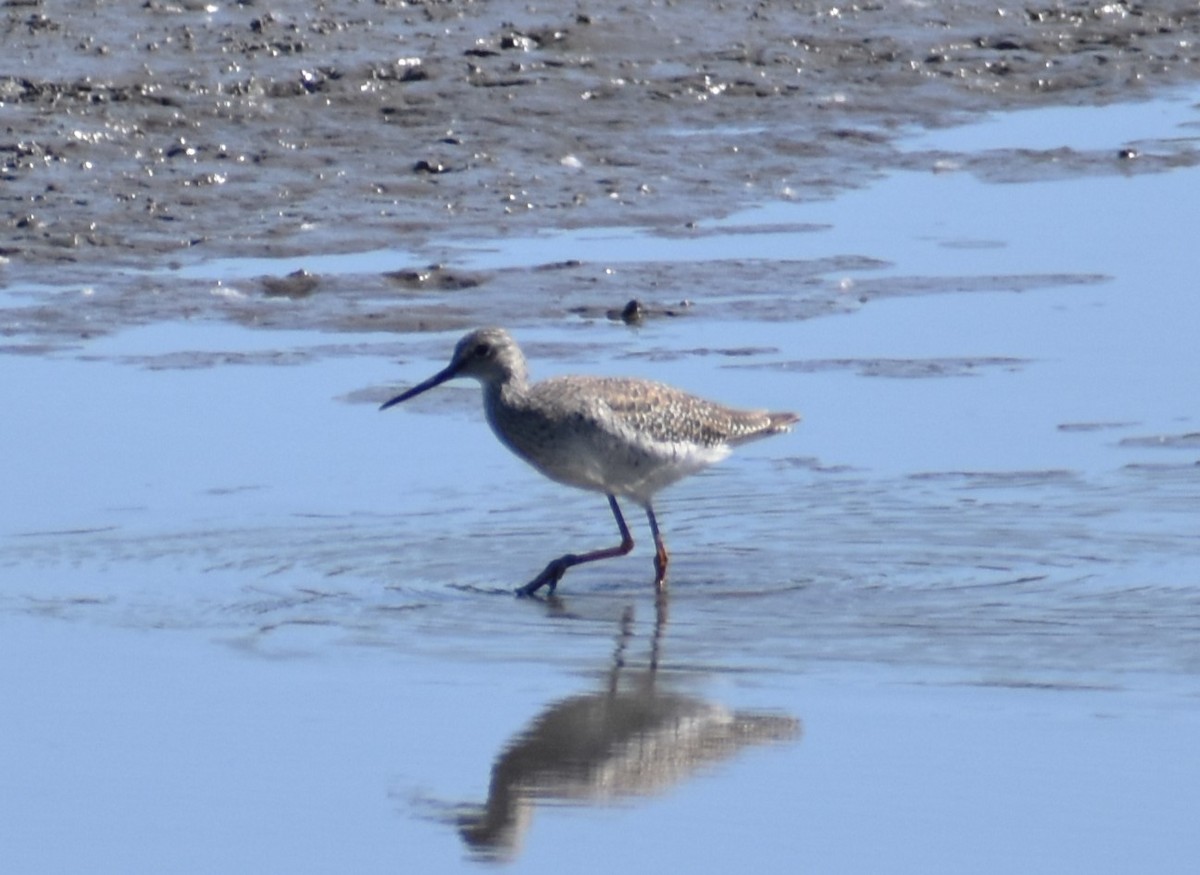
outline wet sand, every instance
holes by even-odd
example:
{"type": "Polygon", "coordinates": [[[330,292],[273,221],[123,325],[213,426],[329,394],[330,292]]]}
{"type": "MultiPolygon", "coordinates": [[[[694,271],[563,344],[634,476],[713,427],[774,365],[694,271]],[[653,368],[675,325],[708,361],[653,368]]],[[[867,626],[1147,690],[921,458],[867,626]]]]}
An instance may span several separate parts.
{"type": "MultiPolygon", "coordinates": [[[[5,115],[0,220],[13,281],[53,275],[86,277],[176,260],[421,248],[431,241],[594,227],[633,226],[687,233],[690,224],[769,200],[826,198],[900,167],[928,167],[926,156],[905,156],[895,148],[896,136],[917,126],[947,124],[993,110],[1127,101],[1197,76],[1196,11],[1186,4],[1022,9],[982,3],[798,9],[786,4],[653,3],[640,10],[540,10],[517,3],[460,4],[340,3],[276,7],[152,2],[132,14],[120,6],[45,1],[8,6],[0,93],[5,115]]],[[[1054,176],[1111,172],[1123,158],[1115,151],[1001,159],[995,172],[1054,176]]],[[[127,318],[165,318],[190,312],[179,299],[159,297],[161,309],[127,318]]],[[[1128,165],[1136,172],[1163,169],[1178,156],[1148,153],[1128,165]]]]}
{"type": "Polygon", "coordinates": [[[1178,872],[1200,853],[1194,831],[1200,597],[1194,324],[1192,249],[1200,179],[1193,9],[1181,6],[1002,10],[975,3],[798,11],[778,4],[545,10],[514,4],[122,7],[10,3],[0,68],[3,258],[0,274],[0,458],[7,460],[0,511],[0,766],[6,861],[24,871],[169,868],[173,871],[454,871],[502,861],[521,871],[640,871],[650,858],[686,870],[1178,872]],[[554,601],[510,597],[551,556],[612,538],[604,502],[541,480],[498,446],[481,421],[476,387],[451,385],[384,415],[373,404],[441,367],[460,329],[502,322],[523,342],[537,377],[572,371],[650,375],[728,402],[803,412],[797,433],[754,446],[664,495],[659,517],[674,555],[669,601],[653,599],[647,531],[629,557],[570,572],[554,601]]]}

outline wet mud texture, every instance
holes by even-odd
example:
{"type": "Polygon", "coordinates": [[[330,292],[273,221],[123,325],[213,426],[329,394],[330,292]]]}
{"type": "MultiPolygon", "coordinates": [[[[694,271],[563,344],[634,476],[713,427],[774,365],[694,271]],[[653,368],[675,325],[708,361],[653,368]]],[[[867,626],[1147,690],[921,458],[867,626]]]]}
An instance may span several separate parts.
{"type": "Polygon", "coordinates": [[[30,265],[145,264],[147,257],[253,255],[418,247],[427,239],[613,224],[672,229],[764,199],[822,197],[910,160],[891,146],[903,126],[949,122],[986,109],[1127,99],[1198,75],[1200,11],[1194,3],[858,4],[688,2],[533,4],[510,2],[428,2],[222,3],[164,0],[124,4],[68,0],[8,0],[0,8],[0,246],[11,281],[30,265]]]}

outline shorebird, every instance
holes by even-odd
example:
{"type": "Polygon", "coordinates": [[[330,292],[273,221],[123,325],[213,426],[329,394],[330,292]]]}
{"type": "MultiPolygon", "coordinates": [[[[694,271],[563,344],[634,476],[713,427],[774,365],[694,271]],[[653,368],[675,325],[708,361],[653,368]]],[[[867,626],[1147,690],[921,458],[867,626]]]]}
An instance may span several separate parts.
{"type": "Polygon", "coordinates": [[[621,535],[620,545],[580,554],[567,554],[549,562],[533,580],[516,590],[518,595],[532,595],[545,585],[552,594],[565,572],[575,565],[628,554],[635,545],[616,498],[632,500],[644,509],[655,544],[655,587],[664,589],[669,556],[651,504],[656,492],[727,456],[735,445],[788,430],[801,418],[793,413],[733,409],[650,380],[586,376],[560,376],[529,384],[525,356],[507,331],[495,327],[474,330],[458,341],[448,366],[424,381],[380,405],[383,411],[456,377],[472,377],[481,383],[487,420],[501,442],[544,475],[560,483],[605,494],[621,535]]]}

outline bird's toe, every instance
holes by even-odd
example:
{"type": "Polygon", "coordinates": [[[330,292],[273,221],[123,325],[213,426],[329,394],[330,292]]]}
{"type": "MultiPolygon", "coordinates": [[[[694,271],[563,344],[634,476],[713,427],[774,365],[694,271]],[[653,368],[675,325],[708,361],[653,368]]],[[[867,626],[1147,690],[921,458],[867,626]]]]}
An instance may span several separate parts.
{"type": "Polygon", "coordinates": [[[548,594],[553,594],[559,582],[566,571],[572,565],[575,557],[569,554],[550,561],[546,566],[532,581],[516,590],[518,597],[531,596],[544,586],[547,587],[548,594]]]}

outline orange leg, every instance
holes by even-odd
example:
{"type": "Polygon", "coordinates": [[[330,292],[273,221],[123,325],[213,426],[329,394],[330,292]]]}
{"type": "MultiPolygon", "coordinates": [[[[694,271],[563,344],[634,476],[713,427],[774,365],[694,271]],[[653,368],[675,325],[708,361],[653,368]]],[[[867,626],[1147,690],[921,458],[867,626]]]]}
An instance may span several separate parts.
{"type": "Polygon", "coordinates": [[[648,502],[645,508],[648,520],[655,544],[656,552],[654,563],[656,573],[655,584],[656,590],[663,590],[666,585],[666,573],[669,560],[669,555],[659,529],[655,515],[651,506],[648,502]]]}

